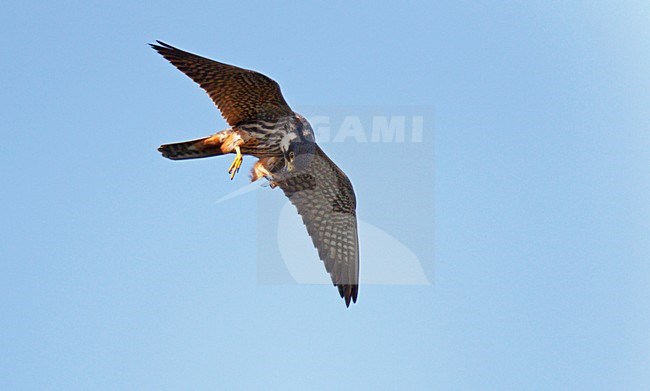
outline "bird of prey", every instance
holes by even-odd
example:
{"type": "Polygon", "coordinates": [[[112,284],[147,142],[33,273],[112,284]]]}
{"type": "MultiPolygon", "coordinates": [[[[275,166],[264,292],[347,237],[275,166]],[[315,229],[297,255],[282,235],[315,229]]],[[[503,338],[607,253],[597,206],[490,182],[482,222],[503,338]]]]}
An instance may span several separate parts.
{"type": "Polygon", "coordinates": [[[150,46],[207,92],[230,127],[210,136],[189,141],[162,145],[158,149],[164,157],[174,160],[201,158],[232,153],[236,155],[228,171],[232,180],[241,167],[244,155],[251,155],[259,159],[252,168],[251,181],[263,178],[269,181],[271,188],[279,187],[297,209],[317,250],[319,255],[346,305],[356,301],[358,293],[359,255],[356,209],[356,198],[350,181],[316,143],[313,130],[306,119],[292,110],[283,97],[279,86],[275,81],[260,73],[211,60],[176,48],[160,41],[150,46]]]}

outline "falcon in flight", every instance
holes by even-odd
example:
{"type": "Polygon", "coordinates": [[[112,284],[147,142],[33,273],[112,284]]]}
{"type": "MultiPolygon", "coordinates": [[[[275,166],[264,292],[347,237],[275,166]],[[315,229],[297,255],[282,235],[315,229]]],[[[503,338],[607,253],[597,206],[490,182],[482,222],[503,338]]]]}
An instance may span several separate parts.
{"type": "Polygon", "coordinates": [[[162,145],[158,149],[164,157],[174,160],[201,158],[234,153],[235,157],[228,171],[232,180],[241,167],[244,155],[251,155],[259,159],[252,168],[251,181],[263,178],[269,181],[271,188],[279,187],[297,209],[333,283],[348,306],[358,298],[359,254],[355,196],[351,182],[315,142],[314,132],[304,117],[292,111],[282,95],[278,84],[263,74],[218,62],[181,50],[162,42],[150,46],[205,90],[221,112],[230,127],[210,136],[189,141],[162,145]]]}

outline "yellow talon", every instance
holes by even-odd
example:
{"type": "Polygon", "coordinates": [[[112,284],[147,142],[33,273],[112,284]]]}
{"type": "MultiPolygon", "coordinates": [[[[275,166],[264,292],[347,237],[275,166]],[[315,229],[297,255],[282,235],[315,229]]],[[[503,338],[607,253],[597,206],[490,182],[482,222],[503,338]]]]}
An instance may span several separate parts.
{"type": "Polygon", "coordinates": [[[234,148],[236,152],[236,156],[229,168],[228,173],[231,174],[230,179],[232,180],[237,172],[238,172],[242,164],[243,160],[243,156],[241,153],[240,148],[241,147],[237,146],[234,148]]]}

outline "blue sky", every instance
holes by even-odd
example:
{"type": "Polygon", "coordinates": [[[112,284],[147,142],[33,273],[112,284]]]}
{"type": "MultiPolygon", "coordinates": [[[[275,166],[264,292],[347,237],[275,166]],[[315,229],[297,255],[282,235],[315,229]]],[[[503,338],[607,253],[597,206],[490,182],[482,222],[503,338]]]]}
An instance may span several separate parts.
{"type": "Polygon", "coordinates": [[[0,7],[2,46],[0,102],[2,106],[0,265],[0,389],[195,389],[236,388],[318,389],[650,389],[650,288],[650,206],[650,95],[649,9],[643,2],[489,2],[328,2],[319,4],[112,2],[7,2],[0,7]],[[159,144],[207,135],[226,126],[206,94],[145,45],[157,39],[215,59],[264,72],[280,83],[286,100],[298,111],[389,115],[426,111],[424,143],[326,143],[322,146],[353,180],[359,202],[359,218],[409,251],[385,251],[388,242],[366,233],[361,256],[361,280],[371,278],[363,272],[401,263],[412,252],[430,284],[362,284],[358,303],[347,310],[332,286],[293,283],[274,247],[278,237],[263,228],[276,220],[265,205],[281,205],[282,195],[267,188],[222,202],[216,201],[247,184],[245,174],[229,182],[226,172],[230,158],[185,162],[168,162],[155,151],[159,144]]]}

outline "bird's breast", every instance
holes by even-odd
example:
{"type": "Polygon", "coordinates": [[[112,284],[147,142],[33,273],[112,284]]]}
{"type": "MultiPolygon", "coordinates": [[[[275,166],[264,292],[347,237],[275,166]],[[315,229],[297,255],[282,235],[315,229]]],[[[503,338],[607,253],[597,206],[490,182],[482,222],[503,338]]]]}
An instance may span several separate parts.
{"type": "Polygon", "coordinates": [[[236,126],[236,130],[243,134],[244,143],[241,147],[243,153],[253,155],[260,158],[265,157],[282,156],[281,144],[282,140],[291,130],[289,126],[282,122],[258,121],[254,123],[244,124],[236,126]]]}

